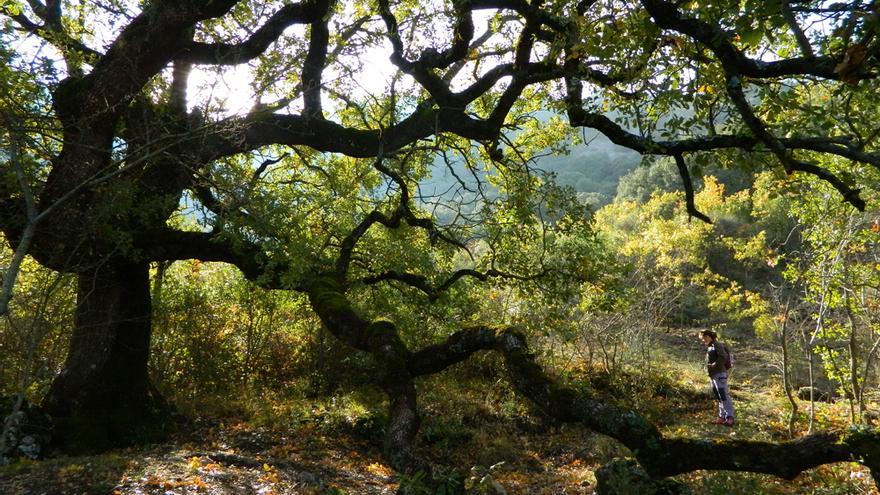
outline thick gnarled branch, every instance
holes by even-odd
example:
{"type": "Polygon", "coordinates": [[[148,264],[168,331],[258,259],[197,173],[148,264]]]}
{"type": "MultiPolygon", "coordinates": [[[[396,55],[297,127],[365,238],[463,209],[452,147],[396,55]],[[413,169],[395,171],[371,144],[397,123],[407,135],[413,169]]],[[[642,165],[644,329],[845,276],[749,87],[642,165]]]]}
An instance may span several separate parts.
{"type": "Polygon", "coordinates": [[[378,369],[378,382],[389,397],[389,421],[386,429],[384,447],[385,456],[394,468],[405,473],[414,473],[427,467],[414,453],[414,442],[418,431],[420,420],[417,409],[414,377],[406,366],[412,356],[399,336],[396,326],[392,323],[384,320],[369,322],[361,318],[351,307],[344,293],[344,289],[335,276],[323,276],[314,281],[308,292],[312,307],[332,334],[353,347],[370,353],[376,358],[378,369]]]}
{"type": "Polygon", "coordinates": [[[515,328],[483,326],[468,328],[455,333],[442,342],[411,353],[400,339],[394,324],[384,321],[368,322],[357,315],[348,302],[341,284],[332,277],[321,277],[309,289],[311,304],[332,333],[353,347],[371,352],[381,360],[380,381],[391,399],[391,422],[386,440],[386,451],[396,468],[409,469],[420,465],[414,457],[411,446],[418,428],[418,415],[415,409],[415,392],[411,384],[414,377],[441,372],[481,351],[495,351],[502,354],[512,386],[544,414],[564,422],[577,422],[598,433],[610,436],[630,449],[649,475],[657,479],[702,469],[719,469],[763,473],[791,479],[807,469],[834,462],[855,461],[864,464],[875,473],[880,473],[880,434],[875,430],[856,429],[843,432],[829,432],[814,434],[792,441],[778,443],[743,440],[706,440],[682,438],[667,438],[639,413],[592,398],[582,392],[560,384],[545,373],[529,350],[525,337],[515,328]]]}
{"type": "Polygon", "coordinates": [[[209,43],[195,42],[188,44],[174,59],[197,64],[228,65],[235,65],[248,62],[264,53],[268,47],[280,37],[287,28],[295,24],[304,24],[316,22],[328,12],[330,1],[322,1],[303,2],[285,5],[274,14],[246,40],[238,44],[224,43],[209,43]]]}
{"type": "Polygon", "coordinates": [[[880,473],[880,433],[873,429],[853,429],[841,432],[826,432],[809,435],[796,440],[778,443],[743,440],[706,440],[682,438],[666,438],[640,414],[590,398],[581,392],[559,384],[546,375],[529,350],[524,336],[515,329],[484,327],[466,329],[455,333],[443,342],[413,353],[408,367],[414,375],[435,373],[465,360],[478,351],[493,350],[503,354],[511,382],[517,391],[532,402],[543,413],[564,422],[578,422],[594,431],[611,437],[627,446],[652,477],[661,478],[703,469],[715,469],[762,473],[792,479],[805,470],[829,463],[853,461],[862,463],[876,473],[880,473]]]}
{"type": "Polygon", "coordinates": [[[794,159],[784,144],[772,134],[755,114],[743,91],[741,77],[737,74],[728,72],[727,92],[747,126],[773,153],[783,165],[788,173],[795,171],[802,171],[815,176],[829,183],[839,191],[845,200],[862,212],[865,208],[865,201],[859,197],[860,191],[852,188],[830,171],[817,165],[794,159]]]}
{"type": "Polygon", "coordinates": [[[304,115],[308,118],[324,119],[321,98],[322,83],[321,79],[327,60],[329,37],[328,23],[326,19],[318,19],[311,23],[309,42],[309,48],[303,64],[302,79],[304,106],[304,115]]]}
{"type": "Polygon", "coordinates": [[[834,71],[839,61],[829,56],[792,58],[766,62],[749,58],[732,43],[732,37],[719,26],[698,19],[685,17],[675,4],[664,0],[642,0],[642,4],[654,19],[659,27],[676,31],[691,37],[710,48],[722,64],[747,77],[768,78],[802,75],[810,75],[833,80],[840,80],[840,75],[834,71]]]}

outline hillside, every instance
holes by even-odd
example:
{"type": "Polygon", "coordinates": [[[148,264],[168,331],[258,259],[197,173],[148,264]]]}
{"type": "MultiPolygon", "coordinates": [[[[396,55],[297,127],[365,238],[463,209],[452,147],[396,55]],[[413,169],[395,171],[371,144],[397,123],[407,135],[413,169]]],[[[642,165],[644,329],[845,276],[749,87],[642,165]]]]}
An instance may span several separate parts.
{"type": "MultiPolygon", "coordinates": [[[[570,154],[541,156],[535,159],[534,168],[552,174],[559,185],[571,187],[583,195],[584,199],[596,207],[600,207],[612,201],[616,195],[620,179],[638,167],[641,161],[641,156],[631,150],[616,145],[596,131],[587,131],[584,144],[570,145],[570,154]]],[[[439,158],[435,160],[430,178],[420,182],[422,193],[427,196],[444,195],[456,188],[456,176],[466,180],[471,179],[473,173],[482,178],[484,174],[480,171],[471,171],[460,161],[449,166],[439,158]]]]}

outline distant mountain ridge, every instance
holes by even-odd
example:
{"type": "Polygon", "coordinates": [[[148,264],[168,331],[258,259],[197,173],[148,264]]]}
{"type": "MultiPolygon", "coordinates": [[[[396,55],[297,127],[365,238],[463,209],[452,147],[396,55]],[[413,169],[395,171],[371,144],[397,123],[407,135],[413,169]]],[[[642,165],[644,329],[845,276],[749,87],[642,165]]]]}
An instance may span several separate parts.
{"type": "MultiPolygon", "coordinates": [[[[612,143],[609,139],[597,131],[588,130],[584,138],[585,144],[571,145],[569,154],[543,156],[535,159],[536,168],[553,174],[557,183],[564,186],[570,186],[595,207],[600,207],[612,201],[616,195],[618,184],[621,178],[639,166],[642,157],[639,153],[612,143]]],[[[471,171],[462,163],[451,164],[451,169],[439,158],[434,161],[431,177],[421,182],[420,186],[426,195],[443,195],[457,184],[456,175],[466,181],[472,178],[475,172],[480,178],[485,174],[481,171],[471,171]]]]}

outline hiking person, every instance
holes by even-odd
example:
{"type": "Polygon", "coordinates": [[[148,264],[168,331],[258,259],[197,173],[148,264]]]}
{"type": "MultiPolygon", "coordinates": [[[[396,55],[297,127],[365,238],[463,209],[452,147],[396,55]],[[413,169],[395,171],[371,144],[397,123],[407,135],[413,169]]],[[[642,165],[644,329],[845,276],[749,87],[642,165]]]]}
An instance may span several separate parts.
{"type": "Polygon", "coordinates": [[[717,334],[711,330],[701,330],[700,339],[706,347],[706,364],[712,390],[718,405],[718,416],[714,424],[729,426],[734,426],[735,413],[728,386],[728,369],[730,362],[728,358],[729,352],[725,346],[717,340],[717,334]]]}

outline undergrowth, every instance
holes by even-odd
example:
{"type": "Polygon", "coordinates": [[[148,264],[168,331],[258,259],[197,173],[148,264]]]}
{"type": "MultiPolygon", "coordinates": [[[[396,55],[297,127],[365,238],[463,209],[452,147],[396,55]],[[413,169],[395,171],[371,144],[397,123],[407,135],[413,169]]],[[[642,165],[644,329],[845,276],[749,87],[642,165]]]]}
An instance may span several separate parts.
{"type": "MultiPolygon", "coordinates": [[[[382,459],[381,448],[387,416],[387,398],[374,383],[341,383],[325,393],[313,394],[306,380],[275,389],[244,387],[226,397],[199,397],[179,402],[194,426],[166,446],[137,448],[91,457],[25,461],[0,468],[0,488],[30,486],[24,480],[39,478],[47,493],[99,493],[92,490],[74,491],[84,486],[100,488],[105,493],[212,493],[212,469],[232,469],[202,457],[193,462],[192,457],[218,450],[265,461],[268,470],[234,471],[234,479],[270,488],[277,495],[296,485],[303,490],[288,492],[322,494],[391,493],[402,485],[417,493],[421,478],[396,474],[382,459]],[[305,482],[296,477],[299,471],[311,473],[305,482]],[[287,471],[269,462],[289,463],[287,471]]],[[[444,495],[467,486],[470,493],[487,493],[501,485],[509,494],[593,494],[596,470],[613,459],[632,454],[617,442],[576,425],[563,424],[541,417],[531,405],[510,389],[500,359],[487,355],[417,381],[421,419],[417,451],[432,464],[434,478],[447,479],[444,495]]],[[[715,413],[701,364],[702,350],[696,346],[692,349],[658,349],[648,365],[626,366],[613,372],[544,363],[561,381],[596,398],[638,410],[658,426],[664,435],[703,438],[722,437],[780,441],[788,438],[788,404],[777,388],[763,385],[774,377],[755,379],[756,367],[745,361],[732,373],[732,389],[739,416],[737,427],[730,429],[709,424],[715,413]]],[[[843,463],[812,469],[790,482],[766,475],[728,472],[696,472],[676,477],[698,494],[875,494],[870,474],[859,464],[843,463]]],[[[844,404],[817,404],[817,427],[832,428],[846,425],[847,411],[844,404]]],[[[797,435],[805,433],[806,423],[803,415],[797,425],[797,435]]]]}

